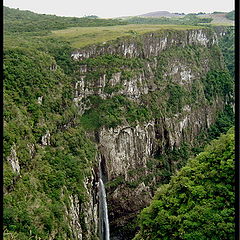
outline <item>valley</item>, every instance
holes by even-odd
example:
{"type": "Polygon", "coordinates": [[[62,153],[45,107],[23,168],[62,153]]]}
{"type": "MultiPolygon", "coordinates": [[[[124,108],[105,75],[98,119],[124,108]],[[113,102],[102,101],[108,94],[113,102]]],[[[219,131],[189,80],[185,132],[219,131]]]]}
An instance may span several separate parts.
{"type": "Polygon", "coordinates": [[[226,25],[178,24],[130,24],[118,19],[76,19],[36,15],[31,13],[7,9],[4,39],[4,222],[4,239],[70,239],[93,240],[194,239],[204,239],[206,232],[217,239],[234,239],[234,159],[233,155],[234,147],[234,27],[226,25]],[[208,213],[200,209],[204,227],[202,232],[198,229],[201,219],[195,223],[193,219],[198,209],[189,216],[185,215],[193,202],[204,205],[206,198],[208,213]],[[205,190],[214,184],[215,179],[219,188],[207,194],[205,190]],[[44,27],[46,23],[45,18],[56,20],[55,25],[44,27]],[[226,184],[226,204],[220,190],[226,184]],[[161,233],[156,230],[165,221],[167,228],[161,228],[161,233]],[[196,177],[192,180],[187,180],[192,170],[196,177]],[[31,30],[32,19],[39,23],[31,30]],[[212,231],[208,231],[207,224],[214,226],[212,231]],[[217,172],[222,173],[222,181],[217,176],[217,172]],[[206,147],[209,143],[220,147],[206,147]],[[23,20],[18,21],[20,15],[23,20]],[[62,21],[65,25],[61,29],[62,21]],[[174,228],[168,227],[174,224],[174,228]]]}

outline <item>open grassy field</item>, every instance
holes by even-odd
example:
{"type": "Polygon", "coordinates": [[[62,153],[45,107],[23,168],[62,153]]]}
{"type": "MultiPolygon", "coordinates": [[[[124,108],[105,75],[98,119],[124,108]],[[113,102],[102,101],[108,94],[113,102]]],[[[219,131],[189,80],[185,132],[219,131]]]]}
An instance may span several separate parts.
{"type": "Polygon", "coordinates": [[[128,25],[117,26],[95,27],[78,27],[70,28],[62,30],[52,31],[52,36],[60,38],[64,40],[69,41],[74,48],[80,48],[89,45],[98,43],[102,43],[111,40],[113,40],[119,37],[136,34],[140,34],[144,33],[167,29],[181,30],[194,29],[200,28],[202,27],[183,25],[165,25],[133,24],[128,25]]]}

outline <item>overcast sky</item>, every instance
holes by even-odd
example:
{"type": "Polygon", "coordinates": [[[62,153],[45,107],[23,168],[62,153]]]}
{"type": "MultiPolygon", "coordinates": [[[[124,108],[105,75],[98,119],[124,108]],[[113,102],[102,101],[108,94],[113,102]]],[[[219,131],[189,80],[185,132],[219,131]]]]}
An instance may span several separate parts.
{"type": "Polygon", "coordinates": [[[54,14],[60,16],[70,16],[81,17],[85,15],[95,15],[106,18],[111,17],[131,16],[138,15],[150,12],[159,11],[164,11],[184,13],[203,12],[210,13],[217,11],[228,12],[234,10],[234,0],[116,0],[48,0],[3,0],[4,5],[13,8],[18,8],[22,10],[29,10],[37,13],[54,14]]]}

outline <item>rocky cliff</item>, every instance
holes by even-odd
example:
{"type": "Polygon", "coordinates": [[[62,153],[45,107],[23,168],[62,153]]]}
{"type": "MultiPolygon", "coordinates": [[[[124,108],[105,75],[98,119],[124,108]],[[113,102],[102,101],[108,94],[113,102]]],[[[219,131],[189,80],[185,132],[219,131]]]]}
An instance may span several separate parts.
{"type": "MultiPolygon", "coordinates": [[[[95,141],[98,146],[99,157],[106,182],[110,221],[111,239],[131,239],[131,237],[116,231],[125,227],[135,218],[137,213],[148,204],[156,187],[164,180],[163,170],[167,167],[160,160],[161,156],[167,152],[180,148],[182,144],[187,143],[193,145],[199,134],[210,127],[215,121],[219,112],[222,111],[229,98],[229,92],[223,92],[215,86],[209,87],[213,83],[210,79],[219,76],[224,78],[225,67],[223,61],[222,55],[218,47],[218,39],[216,33],[208,29],[195,29],[197,30],[169,31],[163,31],[119,39],[115,41],[96,46],[90,46],[72,53],[72,58],[80,64],[77,74],[79,79],[75,84],[75,96],[74,101],[83,119],[87,120],[98,113],[99,118],[88,128],[90,132],[94,131],[95,141]],[[122,96],[127,104],[134,107],[120,106],[116,103],[112,105],[111,99],[118,97],[122,96]],[[140,115],[144,108],[145,114],[140,115]],[[128,116],[130,110],[132,115],[128,116]]],[[[172,175],[179,167],[179,161],[171,161],[167,163],[172,175]]]]}
{"type": "Polygon", "coordinates": [[[79,50],[77,50],[72,53],[72,57],[76,60],[80,60],[105,54],[118,54],[129,58],[136,57],[147,58],[160,55],[162,51],[168,48],[175,46],[183,47],[189,45],[202,45],[206,47],[210,47],[216,43],[217,43],[217,38],[216,33],[211,32],[210,30],[202,29],[198,29],[194,30],[187,30],[183,31],[175,30],[163,31],[152,33],[148,33],[138,36],[119,39],[118,41],[106,42],[101,45],[92,46],[79,50]]]}

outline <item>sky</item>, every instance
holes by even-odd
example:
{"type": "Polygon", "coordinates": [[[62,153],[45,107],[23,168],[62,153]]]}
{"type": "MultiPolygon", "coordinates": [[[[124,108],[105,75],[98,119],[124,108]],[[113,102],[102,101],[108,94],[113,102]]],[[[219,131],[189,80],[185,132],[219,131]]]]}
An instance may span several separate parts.
{"type": "Polygon", "coordinates": [[[234,0],[116,0],[47,0],[42,0],[38,1],[30,0],[3,0],[3,5],[12,8],[18,8],[21,10],[29,10],[38,13],[53,14],[59,16],[66,16],[81,17],[91,15],[96,15],[100,17],[105,18],[128,16],[133,16],[156,11],[168,11],[172,13],[178,12],[179,13],[196,13],[200,12],[211,13],[215,11],[226,12],[234,10],[234,0]]]}

